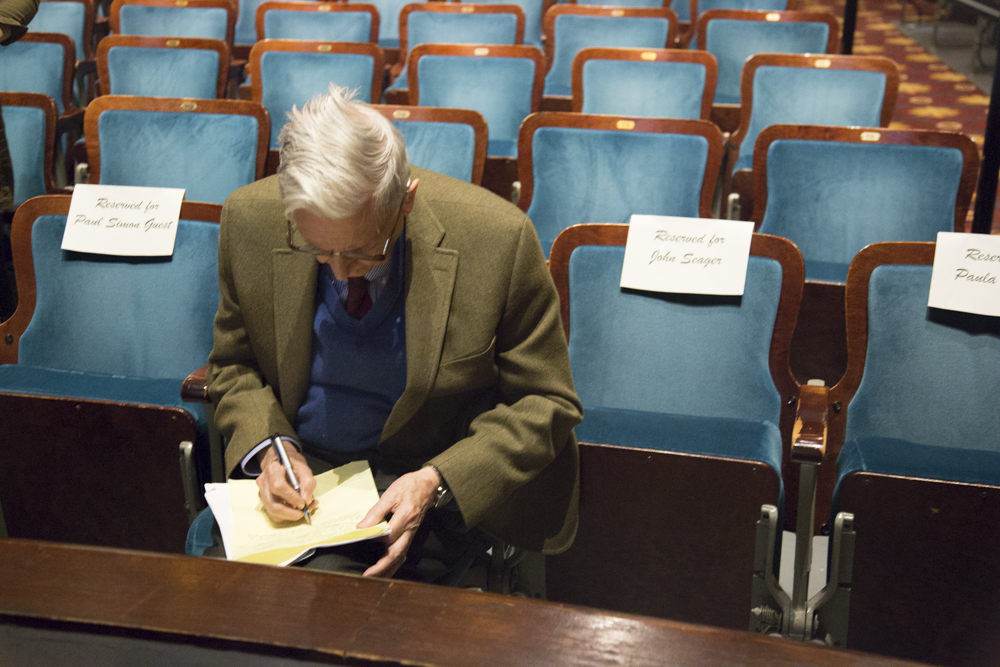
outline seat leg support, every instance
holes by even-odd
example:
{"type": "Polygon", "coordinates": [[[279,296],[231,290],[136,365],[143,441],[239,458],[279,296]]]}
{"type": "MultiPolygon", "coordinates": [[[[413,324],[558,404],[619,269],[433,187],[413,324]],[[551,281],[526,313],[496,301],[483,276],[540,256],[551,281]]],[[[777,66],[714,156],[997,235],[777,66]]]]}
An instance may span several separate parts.
{"type": "Polygon", "coordinates": [[[189,519],[189,523],[194,521],[200,510],[198,506],[196,474],[193,458],[193,443],[189,441],[182,441],[179,445],[179,458],[181,478],[185,501],[185,506],[189,519]]]}
{"type": "Polygon", "coordinates": [[[854,518],[853,514],[841,512],[835,517],[830,569],[827,585],[808,604],[809,615],[813,617],[814,637],[822,639],[829,645],[842,648],[846,646],[848,627],[853,560],[856,534],[853,528],[854,518]]]}
{"type": "Polygon", "coordinates": [[[751,595],[750,631],[765,634],[779,632],[782,628],[782,620],[790,605],[790,599],[774,578],[774,555],[777,531],[778,511],[774,505],[763,505],[756,526],[754,568],[751,595]]]}

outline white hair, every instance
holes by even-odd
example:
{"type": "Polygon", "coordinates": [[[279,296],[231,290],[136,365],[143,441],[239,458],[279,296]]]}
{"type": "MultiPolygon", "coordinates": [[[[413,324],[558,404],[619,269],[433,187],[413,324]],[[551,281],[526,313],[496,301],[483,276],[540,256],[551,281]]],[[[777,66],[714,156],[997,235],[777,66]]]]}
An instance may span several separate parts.
{"type": "Polygon", "coordinates": [[[363,218],[374,217],[375,224],[382,224],[395,214],[405,194],[410,170],[402,135],[385,117],[367,105],[352,99],[356,92],[330,84],[329,93],[317,95],[300,109],[294,108],[288,113],[289,121],[280,132],[280,165],[278,169],[278,181],[286,216],[292,219],[295,212],[303,208],[326,219],[342,219],[362,212],[363,218]]]}

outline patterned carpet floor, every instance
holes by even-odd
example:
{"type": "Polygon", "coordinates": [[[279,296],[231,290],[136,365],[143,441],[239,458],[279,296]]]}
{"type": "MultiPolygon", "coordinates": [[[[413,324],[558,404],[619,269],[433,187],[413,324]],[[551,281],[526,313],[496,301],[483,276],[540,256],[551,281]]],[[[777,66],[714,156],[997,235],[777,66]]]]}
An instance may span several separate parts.
{"type": "MultiPolygon", "coordinates": [[[[899,66],[901,73],[899,93],[890,129],[925,129],[961,132],[971,137],[981,152],[990,98],[963,75],[954,71],[935,55],[927,51],[898,29],[903,4],[895,0],[859,0],[859,6],[853,53],[860,55],[884,55],[894,60],[899,66]]],[[[844,14],[844,0],[805,0],[804,9],[815,11],[829,11],[840,18],[844,14]]],[[[1000,205],[994,212],[993,234],[1000,233],[1000,205]]],[[[971,226],[972,212],[971,206],[966,225],[971,226]]],[[[914,8],[910,5],[907,9],[908,16],[913,16],[914,8]]]]}

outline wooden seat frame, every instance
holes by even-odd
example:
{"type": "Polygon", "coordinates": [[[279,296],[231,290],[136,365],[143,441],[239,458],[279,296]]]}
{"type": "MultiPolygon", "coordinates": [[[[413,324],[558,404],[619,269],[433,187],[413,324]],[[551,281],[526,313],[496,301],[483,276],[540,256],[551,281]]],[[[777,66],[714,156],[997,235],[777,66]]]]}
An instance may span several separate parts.
{"type": "Polygon", "coordinates": [[[56,125],[58,116],[57,107],[51,97],[38,93],[12,92],[0,92],[0,107],[31,107],[41,109],[45,114],[46,128],[44,142],[44,182],[47,195],[65,192],[56,186],[54,174],[56,125]]]}

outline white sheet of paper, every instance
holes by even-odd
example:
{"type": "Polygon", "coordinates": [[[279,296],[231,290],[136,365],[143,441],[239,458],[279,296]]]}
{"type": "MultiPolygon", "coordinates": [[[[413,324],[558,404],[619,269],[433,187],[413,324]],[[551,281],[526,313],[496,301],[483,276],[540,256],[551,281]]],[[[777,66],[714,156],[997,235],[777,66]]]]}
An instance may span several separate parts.
{"type": "Polygon", "coordinates": [[[938,232],[928,302],[927,306],[988,316],[1000,316],[1000,236],[946,232],[938,232]]]}
{"type": "Polygon", "coordinates": [[[74,189],[61,248],[70,251],[125,256],[170,256],[173,252],[184,189],[102,185],[96,184],[78,184],[74,189]]]}
{"type": "Polygon", "coordinates": [[[258,488],[255,480],[232,480],[227,484],[233,521],[231,551],[227,551],[227,558],[284,565],[298,560],[307,549],[318,546],[355,542],[388,533],[388,524],[383,522],[371,528],[359,530],[355,527],[376,503],[379,496],[367,461],[357,461],[315,476],[317,484],[314,494],[319,504],[311,514],[311,526],[303,520],[292,523],[273,523],[265,512],[258,497],[258,488]]]}
{"type": "Polygon", "coordinates": [[[205,499],[211,509],[215,519],[219,526],[227,559],[231,559],[232,524],[233,524],[228,485],[224,483],[206,483],[205,488],[205,499]]]}
{"type": "Polygon", "coordinates": [[[630,220],[620,285],[627,288],[661,292],[726,295],[743,295],[753,228],[752,222],[645,215],[633,215],[630,220]]]}

